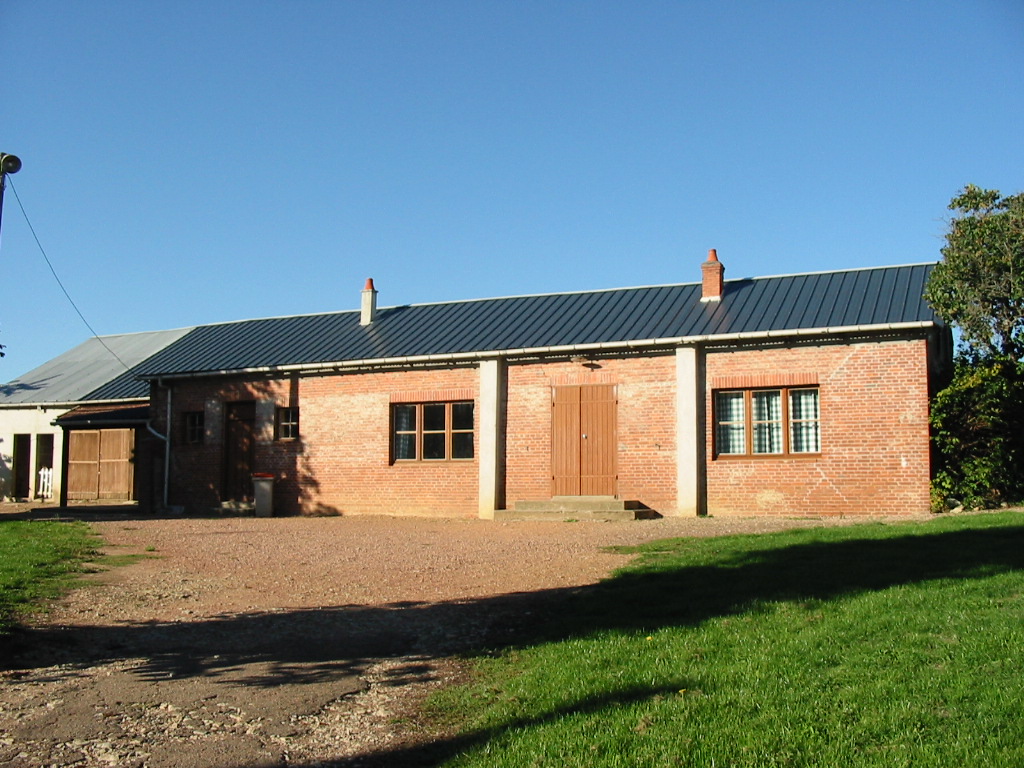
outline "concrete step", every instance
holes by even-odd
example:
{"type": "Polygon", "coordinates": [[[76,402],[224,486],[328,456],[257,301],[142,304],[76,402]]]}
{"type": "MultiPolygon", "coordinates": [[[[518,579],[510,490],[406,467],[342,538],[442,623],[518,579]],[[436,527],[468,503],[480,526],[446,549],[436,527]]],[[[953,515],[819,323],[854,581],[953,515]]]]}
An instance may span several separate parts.
{"type": "Polygon", "coordinates": [[[622,500],[604,496],[563,496],[545,500],[515,502],[513,509],[495,511],[494,520],[542,520],[565,521],[579,520],[608,521],[622,521],[646,518],[657,515],[636,500],[622,500]]]}
{"type": "Polygon", "coordinates": [[[517,511],[539,511],[550,510],[571,511],[575,510],[612,511],[619,511],[642,508],[640,502],[632,500],[623,500],[607,496],[557,496],[547,500],[529,500],[517,501],[514,506],[517,511]]]}

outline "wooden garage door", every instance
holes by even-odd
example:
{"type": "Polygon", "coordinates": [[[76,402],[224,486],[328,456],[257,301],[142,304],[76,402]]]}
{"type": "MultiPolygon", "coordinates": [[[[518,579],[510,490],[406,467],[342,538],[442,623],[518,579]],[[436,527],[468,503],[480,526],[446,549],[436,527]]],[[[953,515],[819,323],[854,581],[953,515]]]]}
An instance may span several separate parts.
{"type": "Polygon", "coordinates": [[[613,496],[617,493],[616,472],[616,405],[615,384],[559,386],[554,388],[552,426],[552,496],[613,496]]]}
{"type": "Polygon", "coordinates": [[[135,438],[134,429],[74,430],[69,433],[69,459],[67,489],[69,500],[129,500],[134,498],[134,467],[133,458],[135,438]]]}

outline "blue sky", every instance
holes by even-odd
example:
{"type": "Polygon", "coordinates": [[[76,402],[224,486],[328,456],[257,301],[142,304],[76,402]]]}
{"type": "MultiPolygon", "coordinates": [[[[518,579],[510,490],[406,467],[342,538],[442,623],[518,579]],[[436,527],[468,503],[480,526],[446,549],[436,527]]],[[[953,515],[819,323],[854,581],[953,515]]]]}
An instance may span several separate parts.
{"type": "MultiPolygon", "coordinates": [[[[25,167],[11,179],[40,240],[70,294],[98,334],[113,334],[266,316],[355,309],[366,277],[375,278],[381,306],[520,294],[697,281],[708,248],[717,248],[728,278],[938,260],[950,198],[968,182],[1010,193],[1024,191],[1024,155],[1019,136],[1024,120],[1024,4],[1017,0],[841,2],[380,1],[376,2],[104,1],[5,0],[0,6],[3,45],[0,151],[19,155],[25,167]]],[[[6,288],[0,311],[0,381],[8,381],[90,336],[49,272],[9,185],[4,204],[0,269],[6,288]]]]}

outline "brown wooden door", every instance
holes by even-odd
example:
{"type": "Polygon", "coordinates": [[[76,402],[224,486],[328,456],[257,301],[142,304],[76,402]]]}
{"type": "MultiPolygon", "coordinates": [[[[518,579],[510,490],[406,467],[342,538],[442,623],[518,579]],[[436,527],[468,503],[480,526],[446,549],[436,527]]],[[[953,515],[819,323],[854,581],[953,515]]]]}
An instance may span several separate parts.
{"type": "Polygon", "coordinates": [[[75,430],[69,432],[67,494],[68,500],[94,500],[98,499],[99,449],[99,430],[75,430]]]}
{"type": "Polygon", "coordinates": [[[222,501],[253,501],[253,494],[252,476],[254,459],[255,437],[255,402],[237,402],[227,404],[225,438],[225,477],[222,501]]]}
{"type": "Polygon", "coordinates": [[[134,429],[105,429],[101,430],[74,430],[69,432],[67,494],[69,500],[129,500],[134,498],[134,465],[133,461],[135,434],[134,429]]]}
{"type": "Polygon", "coordinates": [[[616,398],[614,385],[574,385],[554,388],[552,427],[552,496],[613,496],[617,493],[616,474],[616,398]]]}
{"type": "Polygon", "coordinates": [[[134,450],[134,429],[106,429],[100,431],[99,445],[98,499],[116,499],[125,500],[133,498],[134,474],[133,454],[134,450]]]}

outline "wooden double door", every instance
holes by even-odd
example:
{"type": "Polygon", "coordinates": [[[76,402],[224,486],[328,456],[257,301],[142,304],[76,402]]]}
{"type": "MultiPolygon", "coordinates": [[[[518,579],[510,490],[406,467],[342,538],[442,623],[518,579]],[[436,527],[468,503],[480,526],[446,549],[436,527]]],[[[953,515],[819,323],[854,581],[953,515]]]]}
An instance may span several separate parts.
{"type": "Polygon", "coordinates": [[[68,432],[68,460],[67,499],[72,500],[131,500],[135,498],[135,476],[134,472],[135,430],[131,428],[115,429],[72,430],[68,432]]]}
{"type": "Polygon", "coordinates": [[[616,422],[617,410],[616,387],[612,384],[558,386],[554,388],[552,406],[552,496],[615,496],[617,492],[617,476],[616,459],[617,437],[616,422]]]}

